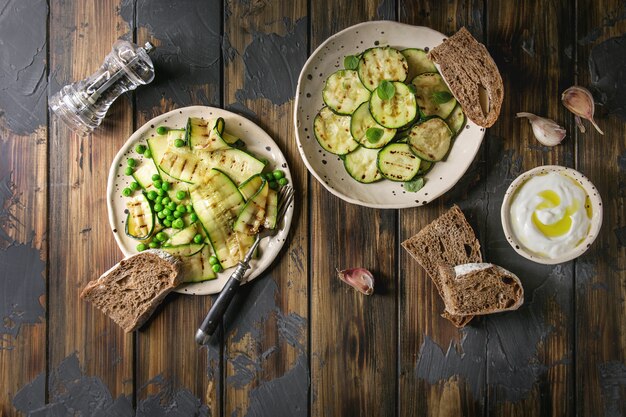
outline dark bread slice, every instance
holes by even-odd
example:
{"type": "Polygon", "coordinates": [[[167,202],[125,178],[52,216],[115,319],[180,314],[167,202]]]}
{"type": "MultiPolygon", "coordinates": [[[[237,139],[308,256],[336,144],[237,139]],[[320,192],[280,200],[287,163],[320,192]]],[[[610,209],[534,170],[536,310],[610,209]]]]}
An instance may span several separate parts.
{"type": "MultiPolygon", "coordinates": [[[[426,271],[435,284],[441,297],[443,298],[442,285],[437,264],[442,263],[450,265],[456,265],[469,263],[482,262],[482,257],[480,251],[480,244],[459,206],[454,205],[451,209],[422,229],[419,233],[403,242],[402,246],[426,271]]],[[[444,312],[443,317],[449,319],[456,327],[463,327],[470,321],[472,317],[455,316],[444,312]]]]}
{"type": "Polygon", "coordinates": [[[154,250],[149,250],[137,254],[123,260],[97,279],[89,282],[82,291],[81,298],[91,302],[117,323],[126,332],[132,332],[145,323],[152,313],[169,292],[182,282],[181,265],[179,259],[162,251],[154,250]]]}
{"type": "Polygon", "coordinates": [[[491,127],[495,122],[499,115],[503,100],[504,88],[501,76],[493,59],[484,45],[480,43],[464,27],[429,52],[429,58],[440,65],[441,71],[453,94],[460,104],[468,118],[481,127],[491,127]],[[481,106],[481,100],[486,92],[488,102],[481,106]]]}
{"type": "Polygon", "coordinates": [[[443,297],[447,312],[452,315],[482,315],[517,309],[524,303],[524,293],[522,285],[518,277],[509,271],[497,265],[486,263],[471,263],[454,267],[446,264],[438,264],[442,285],[443,297]]]}

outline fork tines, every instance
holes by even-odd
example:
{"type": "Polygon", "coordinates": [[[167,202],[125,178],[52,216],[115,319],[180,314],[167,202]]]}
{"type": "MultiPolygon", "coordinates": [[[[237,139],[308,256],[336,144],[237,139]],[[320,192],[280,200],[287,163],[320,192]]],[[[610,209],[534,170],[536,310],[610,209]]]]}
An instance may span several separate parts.
{"type": "Polygon", "coordinates": [[[286,185],[279,191],[278,200],[278,211],[277,220],[280,221],[283,217],[285,213],[288,206],[292,203],[294,196],[294,189],[290,185],[286,185]]]}

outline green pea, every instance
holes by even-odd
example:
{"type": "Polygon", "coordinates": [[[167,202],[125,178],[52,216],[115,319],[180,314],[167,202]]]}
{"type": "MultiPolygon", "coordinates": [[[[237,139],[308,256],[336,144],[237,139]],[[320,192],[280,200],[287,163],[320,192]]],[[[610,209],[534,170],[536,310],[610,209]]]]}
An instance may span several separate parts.
{"type": "Polygon", "coordinates": [[[185,146],[185,141],[181,139],[176,139],[174,142],[174,146],[179,148],[185,146]]]}
{"type": "Polygon", "coordinates": [[[143,243],[139,243],[136,247],[137,251],[141,252],[142,251],[146,250],[146,245],[143,243]]]}
{"type": "Polygon", "coordinates": [[[288,183],[288,182],[287,178],[280,178],[279,180],[278,178],[278,183],[281,187],[287,185],[288,183]]]}
{"type": "Polygon", "coordinates": [[[186,198],[187,194],[185,191],[180,190],[176,192],[176,197],[178,200],[182,200],[186,198]]]}
{"type": "Polygon", "coordinates": [[[177,219],[182,217],[182,213],[178,211],[174,211],[172,215],[173,217],[177,219]]]}
{"type": "Polygon", "coordinates": [[[155,204],[154,207],[154,209],[157,213],[163,210],[163,208],[162,204],[155,204]]]}
{"type": "Polygon", "coordinates": [[[172,222],[170,220],[166,219],[165,220],[164,218],[163,223],[166,227],[170,227],[172,226],[172,222]]]}
{"type": "Polygon", "coordinates": [[[160,246],[158,242],[154,241],[151,241],[148,246],[151,248],[158,248],[160,246]]]}
{"type": "Polygon", "coordinates": [[[152,156],[151,150],[150,149],[146,149],[143,155],[147,158],[151,158],[152,156]]]}
{"type": "Polygon", "coordinates": [[[161,189],[162,185],[162,181],[158,179],[156,180],[154,180],[153,183],[154,187],[158,189],[161,189]]]}
{"type": "Polygon", "coordinates": [[[193,239],[194,243],[198,244],[202,243],[203,240],[203,236],[200,234],[196,234],[193,239]]]}
{"type": "Polygon", "coordinates": [[[129,158],[127,161],[127,165],[130,167],[135,167],[137,165],[137,161],[133,158],[129,158]]]}
{"type": "Polygon", "coordinates": [[[172,211],[167,208],[164,208],[161,212],[165,214],[167,216],[171,215],[172,213],[170,212],[172,211]]]}
{"type": "Polygon", "coordinates": [[[186,209],[188,213],[192,213],[194,212],[193,205],[190,204],[186,206],[186,209]]]}
{"type": "Polygon", "coordinates": [[[140,144],[135,147],[135,151],[139,154],[144,154],[144,153],[146,150],[147,149],[145,145],[140,144]]]}
{"type": "Polygon", "coordinates": [[[175,218],[174,216],[170,214],[171,215],[167,215],[166,218],[166,220],[170,220],[168,221],[172,222],[176,219],[175,218]]]}
{"type": "Polygon", "coordinates": [[[184,223],[182,219],[177,219],[172,222],[172,226],[175,228],[180,229],[184,228],[184,223]]]}
{"type": "Polygon", "coordinates": [[[131,176],[134,172],[134,169],[132,167],[128,166],[127,166],[124,171],[125,175],[131,176]]]}
{"type": "Polygon", "coordinates": [[[192,212],[190,216],[190,220],[191,222],[195,222],[199,219],[198,218],[197,214],[193,213],[192,212]]]}
{"type": "Polygon", "coordinates": [[[167,127],[163,126],[158,126],[156,130],[157,134],[161,135],[165,135],[170,130],[167,127]]]}
{"type": "Polygon", "coordinates": [[[129,186],[129,188],[133,191],[135,191],[140,188],[139,184],[136,182],[131,182],[129,186]]]}
{"type": "Polygon", "coordinates": [[[219,263],[219,261],[217,257],[215,256],[211,256],[209,259],[209,264],[214,265],[220,264],[219,263]]]}
{"type": "Polygon", "coordinates": [[[277,190],[278,188],[278,183],[274,180],[270,181],[269,182],[269,187],[274,190],[277,190]]]}
{"type": "Polygon", "coordinates": [[[165,191],[168,191],[170,188],[171,184],[169,182],[165,181],[162,184],[161,188],[165,191]]]}
{"type": "Polygon", "coordinates": [[[132,190],[129,188],[124,188],[122,191],[122,195],[126,197],[130,196],[132,194],[132,190]]]}
{"type": "Polygon", "coordinates": [[[157,196],[157,194],[154,190],[150,190],[146,195],[149,200],[155,200],[157,196]]]}
{"type": "Polygon", "coordinates": [[[272,172],[274,180],[275,179],[278,180],[282,178],[284,178],[285,175],[283,171],[281,170],[276,170],[272,172]]]}
{"type": "Polygon", "coordinates": [[[154,181],[161,180],[161,178],[159,174],[153,174],[151,178],[153,182],[154,181]]]}
{"type": "Polygon", "coordinates": [[[161,189],[157,189],[156,192],[159,196],[164,197],[165,197],[167,193],[165,193],[167,192],[161,189]]]}
{"type": "Polygon", "coordinates": [[[162,232],[158,232],[155,237],[157,241],[163,242],[167,240],[168,239],[168,235],[166,233],[162,232]]]}
{"type": "Polygon", "coordinates": [[[263,174],[265,179],[268,181],[270,181],[274,180],[274,177],[272,172],[267,173],[263,174]]]}
{"type": "Polygon", "coordinates": [[[176,203],[172,201],[171,202],[167,204],[167,209],[168,207],[171,211],[175,211],[177,207],[176,203]]]}
{"type": "Polygon", "coordinates": [[[157,217],[160,219],[164,219],[166,216],[162,211],[161,212],[157,212],[157,217]]]}
{"type": "Polygon", "coordinates": [[[157,195],[157,196],[154,201],[159,204],[162,202],[163,197],[157,195]]]}
{"type": "Polygon", "coordinates": [[[186,212],[186,209],[184,205],[179,205],[176,207],[176,211],[181,213],[181,214],[186,212]]]}
{"type": "Polygon", "coordinates": [[[168,205],[166,204],[170,203],[171,199],[170,198],[166,196],[166,197],[163,198],[162,202],[164,205],[168,205]]]}
{"type": "Polygon", "coordinates": [[[214,272],[219,273],[221,270],[221,266],[218,264],[216,264],[212,266],[212,268],[214,272]]]}

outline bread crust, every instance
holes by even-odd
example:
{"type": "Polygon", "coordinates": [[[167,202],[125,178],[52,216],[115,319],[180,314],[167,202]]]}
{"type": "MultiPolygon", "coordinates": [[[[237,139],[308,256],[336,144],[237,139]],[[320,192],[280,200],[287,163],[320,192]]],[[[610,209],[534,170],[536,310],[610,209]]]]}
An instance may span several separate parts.
{"type": "Polygon", "coordinates": [[[430,51],[428,55],[430,59],[439,64],[442,74],[448,84],[451,91],[463,109],[468,118],[481,127],[490,127],[495,123],[499,115],[503,100],[504,92],[504,85],[499,71],[495,62],[484,45],[478,42],[464,26],[458,32],[430,51]],[[486,91],[488,98],[488,113],[484,114],[480,101],[481,87],[486,91]]]}

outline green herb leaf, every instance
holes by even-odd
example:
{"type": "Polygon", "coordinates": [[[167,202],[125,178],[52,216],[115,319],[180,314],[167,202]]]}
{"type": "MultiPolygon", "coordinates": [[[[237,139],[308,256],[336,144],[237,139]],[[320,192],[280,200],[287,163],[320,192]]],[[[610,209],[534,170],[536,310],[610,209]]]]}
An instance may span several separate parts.
{"type": "Polygon", "coordinates": [[[372,128],[368,128],[366,132],[366,136],[367,140],[371,143],[375,143],[379,141],[382,137],[384,133],[383,129],[375,127],[370,127],[372,128]]]}
{"type": "Polygon", "coordinates": [[[389,81],[385,80],[383,80],[379,85],[376,90],[377,93],[380,99],[385,100],[389,100],[394,97],[395,93],[395,87],[393,83],[389,81]]]}
{"type": "Polygon", "coordinates": [[[417,92],[416,86],[413,84],[407,84],[407,87],[412,94],[416,94],[417,92]]]}
{"type": "Polygon", "coordinates": [[[359,61],[359,57],[354,55],[349,55],[344,58],[344,67],[349,70],[356,70],[358,66],[359,61]]]}
{"type": "Polygon", "coordinates": [[[425,181],[424,182],[424,177],[417,177],[412,180],[404,183],[404,187],[407,191],[412,192],[416,192],[423,188],[425,181]]]}
{"type": "Polygon", "coordinates": [[[443,104],[449,101],[453,98],[453,96],[450,92],[446,91],[440,91],[438,92],[434,92],[432,95],[432,100],[437,104],[443,104]]]}

